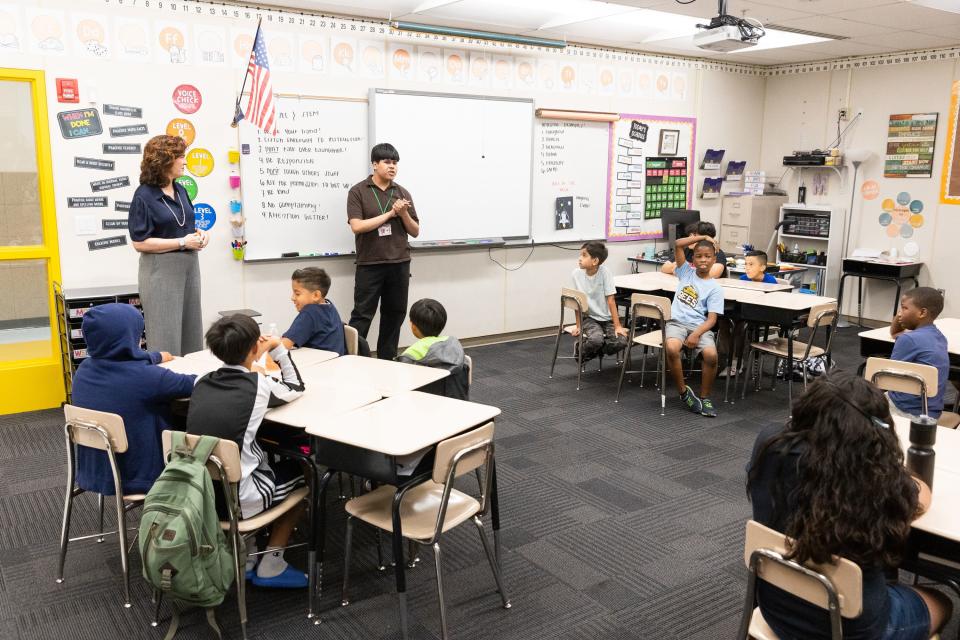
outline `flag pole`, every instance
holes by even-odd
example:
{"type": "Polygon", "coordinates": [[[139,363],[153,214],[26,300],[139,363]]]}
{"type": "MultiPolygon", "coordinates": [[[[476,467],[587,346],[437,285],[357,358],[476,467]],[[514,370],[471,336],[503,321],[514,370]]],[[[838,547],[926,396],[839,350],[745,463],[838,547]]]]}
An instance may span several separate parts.
{"type": "MultiPolygon", "coordinates": [[[[244,115],[241,109],[240,104],[248,76],[250,67],[248,62],[242,84],[241,89],[238,95],[235,106],[235,113],[230,127],[237,128],[239,121],[243,119],[244,115]]],[[[251,57],[253,54],[253,49],[256,45],[256,34],[259,34],[262,19],[262,15],[258,20],[258,23],[253,45],[251,51],[251,57]]]]}

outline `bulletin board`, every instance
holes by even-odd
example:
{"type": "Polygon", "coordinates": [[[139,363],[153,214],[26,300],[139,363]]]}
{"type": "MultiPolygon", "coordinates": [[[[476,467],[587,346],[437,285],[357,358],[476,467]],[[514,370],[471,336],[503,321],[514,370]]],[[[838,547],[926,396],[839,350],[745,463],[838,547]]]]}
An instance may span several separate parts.
{"type": "Polygon", "coordinates": [[[609,133],[606,229],[607,241],[648,240],[662,238],[660,210],[664,208],[688,208],[693,196],[695,147],[696,139],[696,118],[688,117],[658,116],[622,113],[619,121],[611,124],[609,133]]]}
{"type": "Polygon", "coordinates": [[[960,205],[960,126],[960,81],[954,81],[952,85],[951,102],[948,125],[947,146],[942,169],[940,203],[960,205]]]}

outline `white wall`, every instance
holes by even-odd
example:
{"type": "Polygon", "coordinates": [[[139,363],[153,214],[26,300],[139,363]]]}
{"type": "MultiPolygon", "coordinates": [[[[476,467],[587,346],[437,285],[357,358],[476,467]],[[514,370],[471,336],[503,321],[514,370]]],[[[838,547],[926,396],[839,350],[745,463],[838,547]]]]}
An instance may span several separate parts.
{"type": "MultiPolygon", "coordinates": [[[[771,176],[782,170],[782,156],[797,150],[823,147],[836,137],[837,110],[842,106],[863,111],[863,116],[844,136],[843,149],[866,148],[873,152],[873,157],[861,166],[856,183],[852,185],[853,167],[844,168],[843,184],[831,171],[828,192],[824,197],[811,197],[811,170],[804,170],[804,180],[808,189],[807,203],[824,203],[845,209],[849,208],[851,188],[857,190],[852,215],[850,250],[860,247],[902,251],[906,242],[915,241],[920,247],[919,259],[925,263],[920,279],[921,284],[946,289],[946,315],[960,315],[960,302],[952,276],[954,243],[960,232],[957,206],[939,204],[940,173],[946,146],[952,80],[960,78],[960,70],[954,60],[941,61],[810,73],[768,78],[762,144],[762,164],[771,176]],[[883,173],[889,115],[894,114],[939,112],[939,118],[932,178],[885,179],[883,173]],[[924,203],[925,222],[910,239],[889,238],[878,222],[883,199],[896,197],[902,190],[924,203]],[[880,197],[869,201],[862,199],[859,189],[865,180],[875,180],[880,187],[880,197]]],[[[894,310],[894,285],[865,279],[864,317],[887,322],[894,310]]],[[[856,312],[855,280],[848,278],[844,304],[845,313],[856,312]]],[[[782,181],[792,202],[796,200],[799,175],[793,170],[782,181]]]]}

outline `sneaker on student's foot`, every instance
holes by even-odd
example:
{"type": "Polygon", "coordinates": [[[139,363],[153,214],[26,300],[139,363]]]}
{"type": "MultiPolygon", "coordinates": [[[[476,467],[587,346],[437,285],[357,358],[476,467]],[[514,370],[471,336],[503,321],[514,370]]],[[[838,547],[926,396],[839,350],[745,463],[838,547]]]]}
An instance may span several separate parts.
{"type": "Polygon", "coordinates": [[[701,399],[702,408],[701,415],[708,417],[717,417],[717,412],[710,398],[705,397],[701,399]]]}
{"type": "Polygon", "coordinates": [[[690,411],[694,413],[701,413],[703,408],[701,400],[697,397],[689,386],[687,386],[681,395],[681,399],[690,411]]]}

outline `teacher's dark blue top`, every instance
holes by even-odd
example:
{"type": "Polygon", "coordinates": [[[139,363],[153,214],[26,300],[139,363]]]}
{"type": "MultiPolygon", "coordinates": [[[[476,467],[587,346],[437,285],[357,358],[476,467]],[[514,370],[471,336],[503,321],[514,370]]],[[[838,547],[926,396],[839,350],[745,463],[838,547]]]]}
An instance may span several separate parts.
{"type": "Polygon", "coordinates": [[[174,182],[175,198],[167,197],[159,187],[142,184],[135,191],[128,215],[129,234],[132,240],[138,242],[151,238],[177,239],[195,233],[195,218],[193,205],[184,187],[174,182]],[[185,221],[182,228],[178,223],[179,219],[185,221]]]}

